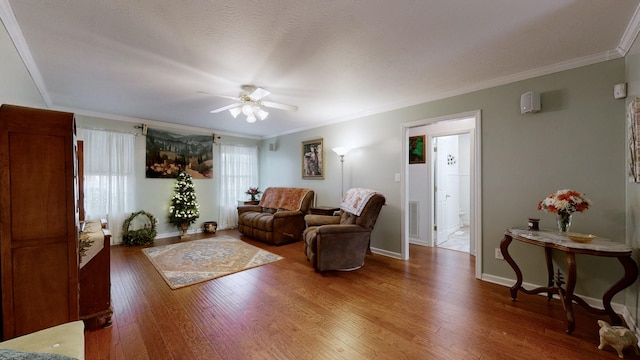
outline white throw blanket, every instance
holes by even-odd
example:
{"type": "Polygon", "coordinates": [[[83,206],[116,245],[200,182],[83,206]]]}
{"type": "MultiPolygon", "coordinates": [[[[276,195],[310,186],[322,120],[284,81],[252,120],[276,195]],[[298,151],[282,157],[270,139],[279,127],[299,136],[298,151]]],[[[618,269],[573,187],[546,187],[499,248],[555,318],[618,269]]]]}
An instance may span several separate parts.
{"type": "Polygon", "coordinates": [[[353,214],[357,216],[360,216],[365,206],[373,195],[380,193],[372,189],[358,188],[350,188],[345,194],[342,199],[340,206],[342,210],[353,214]]]}

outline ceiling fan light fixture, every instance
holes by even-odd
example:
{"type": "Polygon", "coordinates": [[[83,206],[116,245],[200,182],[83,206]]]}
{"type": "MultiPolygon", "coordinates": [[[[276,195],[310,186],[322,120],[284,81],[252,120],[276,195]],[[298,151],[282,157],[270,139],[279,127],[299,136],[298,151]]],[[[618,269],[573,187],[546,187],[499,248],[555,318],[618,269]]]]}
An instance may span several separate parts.
{"type": "Polygon", "coordinates": [[[260,120],[265,120],[269,114],[268,112],[261,108],[257,108],[257,109],[255,112],[255,113],[260,120]]]}
{"type": "Polygon", "coordinates": [[[268,90],[259,87],[257,88],[254,87],[254,89],[249,96],[251,99],[255,100],[259,100],[271,94],[268,90]]]}
{"type": "Polygon", "coordinates": [[[242,111],[242,109],[238,107],[234,107],[236,108],[232,108],[229,110],[233,118],[238,118],[237,117],[242,111]]]}
{"type": "Polygon", "coordinates": [[[242,106],[242,113],[247,116],[252,115],[254,111],[252,106],[248,104],[246,104],[242,106]]]}
{"type": "Polygon", "coordinates": [[[223,95],[218,95],[211,93],[200,91],[202,93],[229,99],[237,101],[233,104],[228,105],[209,111],[214,114],[228,110],[235,119],[242,113],[246,117],[246,121],[250,123],[255,123],[257,119],[264,120],[269,116],[269,112],[262,107],[273,108],[290,111],[298,111],[297,106],[267,101],[263,101],[263,98],[271,94],[268,90],[252,85],[241,85],[242,91],[238,97],[234,97],[223,95]]]}

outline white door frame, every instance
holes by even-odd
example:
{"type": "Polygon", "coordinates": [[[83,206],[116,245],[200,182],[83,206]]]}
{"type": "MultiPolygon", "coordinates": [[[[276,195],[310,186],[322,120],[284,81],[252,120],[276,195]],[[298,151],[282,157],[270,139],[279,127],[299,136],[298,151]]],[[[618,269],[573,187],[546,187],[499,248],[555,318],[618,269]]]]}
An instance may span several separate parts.
{"type": "MultiPolygon", "coordinates": [[[[470,240],[475,242],[476,270],[476,278],[480,279],[482,272],[482,251],[481,226],[482,222],[481,205],[481,110],[467,112],[420,120],[402,124],[402,142],[403,146],[401,168],[401,218],[402,224],[401,235],[402,239],[401,250],[401,258],[407,261],[409,257],[409,223],[408,214],[409,204],[407,190],[409,186],[408,167],[409,129],[413,127],[435,124],[441,122],[470,118],[474,119],[472,129],[467,130],[470,134],[471,163],[470,170],[470,181],[471,185],[470,194],[470,240]]],[[[429,139],[425,139],[429,145],[433,136],[440,136],[446,134],[445,129],[435,135],[431,134],[429,139]]],[[[426,160],[428,164],[432,164],[431,151],[425,151],[426,160]]],[[[431,171],[427,179],[429,188],[433,189],[433,181],[431,171]]],[[[433,216],[428,216],[430,222],[429,229],[433,229],[433,216]]],[[[451,134],[460,133],[453,125],[451,134]]],[[[428,242],[433,245],[433,241],[431,237],[428,242]]],[[[432,202],[433,193],[429,202],[432,202]]]]}

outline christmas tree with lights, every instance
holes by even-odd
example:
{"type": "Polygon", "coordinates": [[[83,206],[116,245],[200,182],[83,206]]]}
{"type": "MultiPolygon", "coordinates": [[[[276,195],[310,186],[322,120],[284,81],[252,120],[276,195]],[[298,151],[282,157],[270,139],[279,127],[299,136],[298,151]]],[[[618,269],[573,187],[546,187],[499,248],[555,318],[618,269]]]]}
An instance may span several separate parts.
{"type": "Polygon", "coordinates": [[[171,205],[169,208],[169,222],[180,229],[182,237],[186,236],[186,233],[190,224],[194,223],[199,217],[199,206],[196,199],[196,194],[191,175],[185,172],[181,172],[178,177],[174,186],[174,194],[171,200],[171,205]]]}

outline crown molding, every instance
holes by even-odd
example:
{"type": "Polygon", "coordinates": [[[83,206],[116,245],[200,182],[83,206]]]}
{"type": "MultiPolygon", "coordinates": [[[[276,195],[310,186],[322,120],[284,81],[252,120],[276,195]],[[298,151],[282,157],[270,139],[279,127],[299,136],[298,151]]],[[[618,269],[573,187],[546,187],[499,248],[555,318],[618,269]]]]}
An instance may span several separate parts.
{"type": "MultiPolygon", "coordinates": [[[[473,84],[448,91],[436,93],[421,97],[409,99],[392,104],[317,123],[313,125],[288,130],[284,132],[264,135],[257,138],[266,139],[289,134],[373,115],[443,99],[468,93],[554,73],[623,57],[627,54],[640,32],[640,4],[632,16],[616,48],[601,53],[570,60],[478,83],[473,84]]],[[[44,82],[8,0],[0,0],[0,19],[4,25],[13,43],[44,101],[48,108],[55,108],[44,82]]],[[[76,109],[75,113],[115,120],[133,122],[150,121],[146,120],[124,117],[111,114],[95,113],[76,109]]],[[[229,133],[230,136],[253,137],[245,135],[229,133]]],[[[157,122],[165,125],[171,123],[157,122]]]]}
{"type": "Polygon", "coordinates": [[[155,120],[124,116],[87,110],[68,107],[54,106],[50,109],[72,113],[76,115],[116,121],[125,122],[138,125],[142,123],[152,127],[156,126],[165,129],[171,129],[179,131],[189,131],[201,133],[209,133],[213,132],[218,135],[230,136],[257,140],[261,139],[260,137],[244,134],[235,133],[217,130],[216,129],[199,127],[181,124],[155,120]]]}
{"type": "Polygon", "coordinates": [[[617,49],[621,56],[625,56],[630,49],[637,37],[640,30],[640,4],[636,9],[629,22],[622,36],[617,49]]]}
{"type": "Polygon", "coordinates": [[[30,50],[8,0],[0,0],[0,19],[4,25],[11,39],[23,62],[31,76],[46,105],[50,108],[54,105],[52,102],[45,85],[40,72],[33,58],[30,50]]]}
{"type": "Polygon", "coordinates": [[[449,91],[441,92],[424,97],[415,98],[349,115],[320,122],[310,126],[293,129],[285,132],[265,135],[263,139],[276,137],[329,125],[379,114],[412,106],[419,105],[434,101],[465,94],[476,91],[483,90],[524,80],[594,64],[623,57],[618,48],[600,53],[566,61],[535,69],[529,70],[490,80],[469,85],[449,91]]]}

